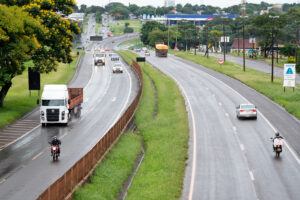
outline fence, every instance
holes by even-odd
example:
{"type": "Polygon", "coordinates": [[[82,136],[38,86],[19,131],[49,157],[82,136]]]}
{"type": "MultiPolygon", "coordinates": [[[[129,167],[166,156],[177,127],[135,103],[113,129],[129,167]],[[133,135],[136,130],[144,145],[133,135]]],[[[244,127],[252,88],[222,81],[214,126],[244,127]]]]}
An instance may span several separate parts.
{"type": "Polygon", "coordinates": [[[73,193],[77,186],[82,184],[94,170],[96,166],[102,159],[106,153],[112,146],[126,128],[133,118],[142,94],[143,85],[142,72],[140,67],[134,60],[131,66],[138,76],[140,80],[140,87],[137,95],[134,100],[121,117],[116,123],[92,149],[76,163],[63,175],[57,180],[40,195],[37,199],[40,200],[53,200],[70,199],[73,193]]]}

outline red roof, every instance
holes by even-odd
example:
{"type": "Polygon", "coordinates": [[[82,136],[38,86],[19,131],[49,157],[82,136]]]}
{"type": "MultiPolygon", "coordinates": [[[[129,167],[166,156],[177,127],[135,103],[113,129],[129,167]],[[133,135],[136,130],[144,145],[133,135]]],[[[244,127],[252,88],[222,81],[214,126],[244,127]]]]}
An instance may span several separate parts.
{"type": "MultiPolygon", "coordinates": [[[[242,49],[243,47],[243,40],[242,38],[239,38],[235,39],[231,47],[231,49],[239,49],[237,48],[242,49]]],[[[255,48],[255,44],[253,47],[253,44],[251,43],[249,43],[249,39],[244,39],[245,47],[245,49],[252,49],[254,46],[255,48]]],[[[256,41],[256,48],[258,48],[257,42],[256,41]]]]}

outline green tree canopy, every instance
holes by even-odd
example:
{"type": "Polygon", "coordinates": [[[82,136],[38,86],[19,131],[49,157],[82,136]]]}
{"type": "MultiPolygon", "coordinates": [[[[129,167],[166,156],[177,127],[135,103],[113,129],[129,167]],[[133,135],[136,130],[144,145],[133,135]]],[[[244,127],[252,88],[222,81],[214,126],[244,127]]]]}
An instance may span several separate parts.
{"type": "Polygon", "coordinates": [[[4,99],[8,91],[12,84],[12,79],[17,75],[21,74],[25,70],[24,63],[25,61],[30,59],[32,55],[41,47],[41,43],[37,40],[44,35],[46,30],[44,28],[41,24],[41,20],[37,20],[32,17],[28,13],[24,11],[20,8],[16,6],[12,6],[8,7],[0,4],[0,89],[0,107],[2,107],[4,99]]]}

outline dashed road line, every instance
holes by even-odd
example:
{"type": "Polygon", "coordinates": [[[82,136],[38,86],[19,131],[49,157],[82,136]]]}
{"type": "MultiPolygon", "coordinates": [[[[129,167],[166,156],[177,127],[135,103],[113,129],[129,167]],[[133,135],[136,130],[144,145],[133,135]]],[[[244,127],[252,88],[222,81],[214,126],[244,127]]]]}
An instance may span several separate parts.
{"type": "Polygon", "coordinates": [[[229,114],[227,113],[225,113],[226,117],[229,117],[229,114]]]}
{"type": "Polygon", "coordinates": [[[249,174],[252,181],[256,180],[255,179],[252,171],[249,171],[249,174]]]}
{"type": "Polygon", "coordinates": [[[221,106],[222,106],[222,103],[221,102],[217,103],[221,106]]]}
{"type": "Polygon", "coordinates": [[[41,152],[32,158],[32,160],[35,160],[36,159],[44,153],[43,151],[41,152]]]}
{"type": "Polygon", "coordinates": [[[243,152],[245,149],[244,145],[242,144],[240,144],[240,147],[243,152]]]}

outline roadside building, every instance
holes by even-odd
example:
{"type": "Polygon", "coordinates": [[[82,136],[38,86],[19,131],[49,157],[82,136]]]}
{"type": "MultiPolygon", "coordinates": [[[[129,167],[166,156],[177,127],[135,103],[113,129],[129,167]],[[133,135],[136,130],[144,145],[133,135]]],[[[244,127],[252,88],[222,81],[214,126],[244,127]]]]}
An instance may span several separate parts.
{"type": "MultiPolygon", "coordinates": [[[[256,53],[257,53],[259,49],[258,46],[257,41],[253,42],[251,41],[247,38],[248,39],[244,39],[245,47],[245,51],[246,55],[251,56],[256,53]]],[[[230,52],[233,53],[242,53],[243,51],[243,38],[236,38],[233,43],[232,43],[230,52]]]]}

